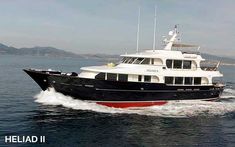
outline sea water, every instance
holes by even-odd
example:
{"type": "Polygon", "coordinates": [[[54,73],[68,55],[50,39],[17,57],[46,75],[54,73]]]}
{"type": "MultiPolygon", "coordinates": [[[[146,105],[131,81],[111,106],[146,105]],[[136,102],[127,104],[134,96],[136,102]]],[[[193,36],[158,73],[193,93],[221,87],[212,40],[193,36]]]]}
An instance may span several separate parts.
{"type": "MultiPolygon", "coordinates": [[[[0,146],[5,146],[12,145],[4,142],[4,136],[45,136],[46,141],[43,143],[37,143],[33,145],[42,146],[46,145],[59,146],[63,145],[72,146],[154,146],[158,146],[162,145],[167,146],[175,145],[186,146],[194,145],[203,146],[235,146],[235,66],[222,66],[221,70],[224,75],[224,80],[227,85],[223,93],[219,102],[208,102],[204,101],[196,102],[187,102],[183,101],[175,102],[171,102],[162,106],[156,106],[141,108],[132,108],[124,109],[107,107],[75,99],[57,92],[53,89],[42,91],[36,83],[26,74],[21,70],[24,68],[33,68],[54,69],[58,70],[79,72],[81,66],[98,65],[106,64],[104,60],[85,59],[63,58],[35,57],[29,56],[18,56],[0,55],[0,146]]],[[[18,144],[17,143],[13,146],[31,146],[31,144],[24,143],[18,144]]]]}

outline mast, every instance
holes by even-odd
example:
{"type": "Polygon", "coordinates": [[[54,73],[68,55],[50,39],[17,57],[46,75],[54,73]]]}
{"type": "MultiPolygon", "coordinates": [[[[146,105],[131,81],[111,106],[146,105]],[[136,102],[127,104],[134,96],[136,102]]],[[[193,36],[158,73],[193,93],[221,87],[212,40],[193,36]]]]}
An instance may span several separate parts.
{"type": "Polygon", "coordinates": [[[176,24],[174,29],[175,30],[173,30],[169,32],[169,36],[170,36],[172,37],[168,40],[166,40],[167,44],[164,49],[165,50],[171,50],[173,44],[176,39],[178,33],[177,29],[177,25],[176,24]]]}
{"type": "Polygon", "coordinates": [[[137,38],[136,51],[138,54],[139,50],[139,36],[140,22],[140,8],[139,6],[138,17],[138,21],[137,34],[137,38]]]}
{"type": "Polygon", "coordinates": [[[157,14],[156,10],[157,6],[155,4],[155,8],[154,21],[154,30],[153,43],[153,51],[155,51],[156,45],[156,28],[157,18],[157,14]]]}

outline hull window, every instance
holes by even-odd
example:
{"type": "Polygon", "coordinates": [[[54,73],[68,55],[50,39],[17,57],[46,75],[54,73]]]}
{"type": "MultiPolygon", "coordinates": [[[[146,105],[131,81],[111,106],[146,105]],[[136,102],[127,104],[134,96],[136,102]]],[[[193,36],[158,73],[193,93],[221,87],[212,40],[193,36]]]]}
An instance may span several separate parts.
{"type": "Polygon", "coordinates": [[[144,82],[151,82],[151,76],[144,76],[144,82]]]}
{"type": "Polygon", "coordinates": [[[175,77],[175,84],[183,84],[183,77],[175,77]]]}
{"type": "Polygon", "coordinates": [[[125,82],[129,81],[128,80],[128,75],[126,74],[118,74],[118,81],[125,82]]]}
{"type": "Polygon", "coordinates": [[[194,84],[196,85],[200,85],[201,83],[201,77],[195,77],[194,80],[194,84]]]}
{"type": "Polygon", "coordinates": [[[138,81],[141,82],[142,80],[142,76],[140,75],[138,75],[138,81]]]}
{"type": "Polygon", "coordinates": [[[192,85],[193,81],[193,78],[191,77],[185,77],[185,85],[192,85]]]}
{"type": "Polygon", "coordinates": [[[174,80],[174,78],[172,77],[165,77],[165,83],[168,84],[173,84],[174,80]]]}
{"type": "Polygon", "coordinates": [[[105,80],[105,73],[100,73],[96,75],[95,78],[95,79],[104,80],[105,80]]]}
{"type": "Polygon", "coordinates": [[[114,81],[118,80],[117,79],[117,74],[109,73],[107,73],[107,80],[114,81]]]}

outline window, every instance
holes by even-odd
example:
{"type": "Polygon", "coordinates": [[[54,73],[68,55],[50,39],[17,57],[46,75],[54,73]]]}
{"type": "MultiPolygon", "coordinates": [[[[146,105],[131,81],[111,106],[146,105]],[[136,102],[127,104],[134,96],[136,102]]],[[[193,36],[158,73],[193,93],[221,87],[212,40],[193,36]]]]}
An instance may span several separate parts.
{"type": "Polygon", "coordinates": [[[104,80],[105,80],[105,73],[100,73],[96,75],[95,78],[95,79],[104,80]]]}
{"type": "Polygon", "coordinates": [[[192,85],[193,78],[191,77],[185,77],[185,85],[192,85]]]}
{"type": "Polygon", "coordinates": [[[175,84],[183,84],[183,77],[175,77],[175,84]]]}
{"type": "Polygon", "coordinates": [[[166,60],[166,64],[167,68],[172,68],[172,60],[166,60]]]}
{"type": "Polygon", "coordinates": [[[165,83],[168,84],[173,84],[174,78],[172,77],[165,77],[165,83]]]}
{"type": "Polygon", "coordinates": [[[109,73],[107,75],[107,80],[114,81],[118,80],[117,79],[117,74],[109,73]]]}
{"type": "Polygon", "coordinates": [[[134,62],[136,58],[132,58],[127,62],[130,64],[132,64],[134,62]]]}
{"type": "Polygon", "coordinates": [[[151,63],[153,66],[154,62],[154,59],[151,59],[151,63]]]}
{"type": "Polygon", "coordinates": [[[132,64],[138,64],[145,58],[137,58],[137,60],[134,60],[136,61],[132,64]]]}
{"type": "Polygon", "coordinates": [[[118,74],[118,81],[124,82],[128,81],[128,75],[126,74],[118,74]]]}
{"type": "Polygon", "coordinates": [[[180,69],[181,69],[182,64],[182,60],[174,60],[173,68],[180,69]]]}
{"type": "Polygon", "coordinates": [[[123,59],[122,57],[121,63],[124,63],[126,59],[126,57],[124,57],[123,59]]]}
{"type": "Polygon", "coordinates": [[[151,82],[151,76],[144,76],[144,82],[151,82]]]}
{"type": "Polygon", "coordinates": [[[183,69],[191,69],[191,61],[189,61],[185,60],[184,62],[183,60],[183,69]]]}
{"type": "Polygon", "coordinates": [[[142,80],[142,76],[140,75],[138,75],[138,81],[141,82],[142,80]]]}
{"type": "Polygon", "coordinates": [[[194,84],[196,85],[200,85],[201,83],[201,77],[194,77],[194,84]]]}
{"type": "Polygon", "coordinates": [[[142,62],[141,64],[149,64],[150,63],[150,59],[149,58],[145,58],[142,62]]]}
{"type": "Polygon", "coordinates": [[[123,62],[123,63],[127,63],[131,58],[130,57],[126,57],[126,58],[123,62]]]}

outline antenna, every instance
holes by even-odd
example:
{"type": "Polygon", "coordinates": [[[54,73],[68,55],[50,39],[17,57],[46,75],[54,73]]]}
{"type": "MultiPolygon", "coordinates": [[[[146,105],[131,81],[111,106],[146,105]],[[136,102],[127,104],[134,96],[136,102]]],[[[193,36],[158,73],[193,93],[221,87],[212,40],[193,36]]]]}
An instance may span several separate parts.
{"type": "Polygon", "coordinates": [[[155,8],[154,21],[154,30],[153,43],[153,51],[155,51],[156,45],[156,28],[157,18],[157,14],[156,10],[157,6],[155,4],[155,8]]]}
{"type": "Polygon", "coordinates": [[[137,44],[136,49],[137,54],[139,51],[139,36],[140,22],[140,6],[139,8],[138,17],[138,21],[137,34],[137,42],[136,46],[137,44]]]}

